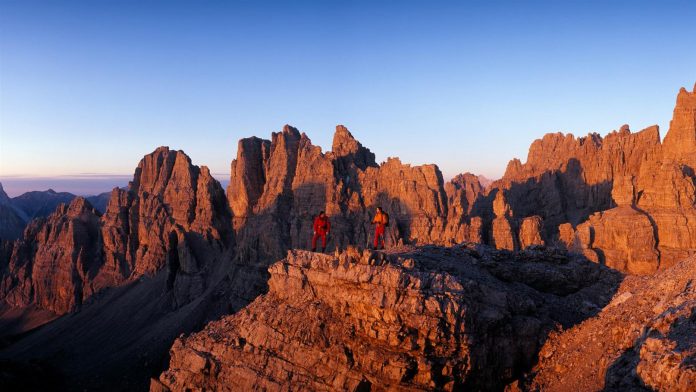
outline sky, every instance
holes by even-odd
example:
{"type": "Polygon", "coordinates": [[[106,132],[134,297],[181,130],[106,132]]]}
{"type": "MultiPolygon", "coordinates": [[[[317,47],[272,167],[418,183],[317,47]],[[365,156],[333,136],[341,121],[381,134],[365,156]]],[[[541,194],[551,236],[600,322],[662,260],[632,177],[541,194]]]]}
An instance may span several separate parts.
{"type": "Polygon", "coordinates": [[[31,189],[93,194],[125,185],[141,158],[162,144],[185,151],[197,165],[207,165],[220,180],[226,178],[240,138],[251,136],[268,137],[290,123],[327,151],[337,124],[343,124],[382,161],[392,155],[412,164],[437,163],[446,178],[467,171],[493,178],[501,177],[510,158],[526,159],[529,144],[547,132],[606,133],[628,122],[635,131],[657,123],[666,134],[679,87],[691,89],[696,81],[696,5],[689,1],[460,1],[262,1],[83,1],[0,1],[0,180],[11,197],[31,189]]]}

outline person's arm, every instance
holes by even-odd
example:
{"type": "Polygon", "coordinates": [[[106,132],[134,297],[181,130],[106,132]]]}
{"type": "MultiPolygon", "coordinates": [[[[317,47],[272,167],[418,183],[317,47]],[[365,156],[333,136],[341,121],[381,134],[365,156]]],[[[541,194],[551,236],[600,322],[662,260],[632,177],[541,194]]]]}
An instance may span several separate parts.
{"type": "Polygon", "coordinates": [[[327,217],[326,224],[326,232],[328,236],[331,230],[331,224],[329,219],[327,217]]]}

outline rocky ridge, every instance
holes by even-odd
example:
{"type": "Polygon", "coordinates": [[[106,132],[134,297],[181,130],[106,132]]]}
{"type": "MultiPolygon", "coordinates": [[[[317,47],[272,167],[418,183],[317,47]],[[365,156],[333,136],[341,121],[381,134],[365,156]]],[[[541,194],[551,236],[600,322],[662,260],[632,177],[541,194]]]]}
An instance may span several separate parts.
{"type": "Polygon", "coordinates": [[[603,138],[596,133],[578,139],[571,135],[548,134],[531,145],[526,164],[514,159],[509,163],[504,177],[490,186],[488,195],[478,202],[495,211],[494,203],[498,200],[497,193],[503,192],[505,204],[509,206],[506,223],[495,214],[492,221],[491,242],[506,248],[516,247],[509,238],[514,239],[522,221],[527,217],[538,216],[542,223],[541,237],[543,241],[556,243],[595,261],[632,274],[651,274],[689,256],[696,248],[693,223],[695,217],[694,175],[696,135],[694,116],[696,109],[696,91],[689,92],[682,88],[679,93],[669,130],[662,144],[657,126],[632,134],[627,125],[603,138]]]}
{"type": "Polygon", "coordinates": [[[106,212],[102,215],[83,198],[76,198],[68,205],[63,204],[47,218],[32,221],[21,239],[13,245],[6,272],[0,284],[0,290],[5,302],[16,308],[33,304],[60,314],[79,308],[88,297],[105,288],[121,285],[142,275],[151,275],[167,266],[165,261],[170,260],[173,290],[186,285],[181,294],[190,297],[201,293],[203,280],[199,273],[217,257],[221,255],[233,239],[223,191],[218,182],[211,177],[207,169],[193,166],[186,154],[163,147],[143,159],[136,170],[133,181],[127,190],[117,188],[113,190],[106,212]],[[173,248],[177,257],[166,257],[173,248]],[[197,290],[189,289],[200,285],[197,290]]]}
{"type": "Polygon", "coordinates": [[[693,257],[679,263],[671,268],[648,277],[630,276],[623,281],[613,299],[597,316],[560,333],[552,333],[540,351],[539,360],[524,389],[539,391],[567,391],[582,385],[585,390],[622,391],[693,391],[696,386],[696,371],[693,364],[696,359],[696,319],[694,311],[696,307],[696,290],[693,283],[696,278],[696,261],[693,257]]]}
{"type": "Polygon", "coordinates": [[[238,313],[208,324],[202,332],[177,339],[172,348],[169,369],[151,383],[151,390],[434,390],[496,390],[515,380],[535,363],[535,354],[548,333],[558,324],[569,326],[592,315],[607,303],[621,276],[605,268],[561,252],[539,248],[516,254],[496,251],[481,247],[461,247],[447,248],[429,246],[420,248],[404,247],[383,254],[353,249],[332,256],[292,250],[285,259],[270,266],[269,292],[238,313]]]}
{"type": "Polygon", "coordinates": [[[12,378],[12,374],[43,370],[36,379],[43,389],[92,390],[107,387],[112,390],[143,390],[151,376],[160,371],[168,349],[178,334],[200,329],[206,322],[223,314],[236,312],[265,289],[266,272],[252,266],[236,264],[233,257],[233,232],[224,192],[205,167],[195,167],[183,152],[161,147],[141,160],[128,189],[113,189],[105,214],[99,214],[85,198],[76,198],[68,205],[62,205],[49,217],[32,221],[21,239],[12,243],[3,242],[0,250],[3,272],[0,290],[3,300],[0,304],[0,330],[23,335],[3,336],[0,340],[0,368],[13,369],[17,373],[0,373],[0,383],[21,388],[26,384],[12,378]],[[56,319],[27,334],[28,328],[56,319]],[[71,315],[55,319],[66,312],[71,315]]]}
{"type": "MultiPolygon", "coordinates": [[[[67,318],[60,318],[0,352],[0,359],[60,358],[66,380],[82,388],[98,385],[99,379],[86,380],[86,371],[96,355],[113,370],[128,365],[135,384],[123,383],[123,388],[139,385],[161,367],[162,355],[178,333],[199,330],[206,321],[237,311],[270,288],[246,310],[212,324],[200,334],[178,340],[171,368],[152,386],[213,385],[238,375],[257,376],[248,386],[281,388],[288,373],[300,384],[314,389],[393,386],[401,389],[460,388],[482,389],[544,385],[544,380],[526,374],[536,360],[539,347],[557,323],[569,327],[598,312],[610,295],[612,285],[595,271],[607,271],[598,263],[631,274],[657,274],[694,252],[694,163],[696,93],[681,89],[672,122],[663,144],[656,126],[634,134],[626,127],[605,137],[550,134],[533,144],[526,164],[512,160],[504,178],[485,187],[475,175],[463,174],[446,183],[436,165],[410,166],[393,157],[382,164],[342,126],[337,126],[331,151],[325,152],[290,125],[268,139],[241,139],[226,195],[205,167],[195,167],[184,153],[161,147],[141,161],[128,188],[114,190],[103,215],[82,197],[31,223],[17,242],[0,242],[0,315],[8,305],[19,315],[35,306],[54,315],[81,310],[67,318]],[[269,285],[266,267],[286,256],[289,249],[309,247],[312,218],[320,210],[326,210],[334,226],[329,248],[340,252],[334,258],[293,251],[281,264],[303,276],[301,285],[272,266],[269,285]],[[375,261],[371,254],[341,251],[370,242],[370,217],[378,204],[391,215],[388,258],[375,261]],[[403,308],[394,297],[453,306],[420,321],[426,326],[411,339],[415,308],[403,308]],[[301,351],[325,359],[337,370],[324,375],[303,371],[305,357],[291,357],[301,351]],[[500,252],[461,248],[411,248],[425,244],[455,244],[467,241],[492,245],[500,252]],[[181,370],[191,358],[188,343],[206,358],[201,375],[181,370]],[[341,286],[363,300],[350,306],[378,313],[340,313],[354,298],[342,298],[335,288],[341,286]],[[345,352],[321,356],[317,348],[327,346],[324,339],[350,347],[353,364],[345,352]],[[404,328],[407,340],[415,345],[394,348],[392,331],[404,328]],[[308,309],[325,324],[306,324],[295,309],[308,309]],[[446,282],[438,292],[416,289],[402,284],[432,285],[433,280],[446,282]],[[345,325],[356,327],[358,348],[343,339],[345,325]],[[102,331],[115,326],[136,336],[134,342],[102,331]],[[226,335],[242,337],[237,346],[263,348],[250,354],[224,340],[226,335]],[[366,293],[358,276],[366,276],[383,286],[366,293]],[[567,248],[572,254],[547,255],[540,245],[567,248]],[[491,347],[509,351],[510,363],[491,357],[491,347]],[[249,360],[250,369],[226,356],[226,350],[249,360]],[[108,357],[112,345],[129,345],[122,355],[108,357]],[[275,361],[284,358],[265,373],[254,361],[275,361]],[[272,341],[269,329],[287,332],[286,340],[272,341]],[[312,297],[304,285],[311,280],[323,295],[312,297]],[[503,317],[489,326],[486,316],[502,312],[503,317]],[[339,267],[351,272],[339,280],[332,268],[339,267]],[[382,272],[399,279],[399,283],[380,281],[382,272]],[[503,377],[492,376],[476,364],[485,364],[503,377]],[[528,308],[510,299],[515,296],[534,305],[528,308]],[[288,298],[276,290],[281,287],[298,295],[288,298]],[[218,362],[226,365],[211,377],[209,372],[218,362]],[[506,304],[485,302],[502,296],[509,299],[506,304]],[[380,358],[397,358],[385,364],[370,363],[380,358]],[[112,322],[107,328],[98,321],[107,315],[112,322]],[[269,334],[253,335],[260,324],[269,334]],[[275,309],[261,319],[254,312],[275,309]],[[380,304],[392,307],[389,320],[380,304]],[[327,274],[334,284],[322,287],[327,274]],[[522,326],[523,336],[509,326],[522,326]],[[482,343],[469,348],[470,338],[482,343]],[[86,354],[86,347],[102,354],[86,354]],[[381,291],[382,299],[370,296],[381,291]],[[356,362],[356,353],[366,362],[356,362]]],[[[110,371],[105,367],[88,374],[104,375],[110,371]]],[[[658,384],[666,375],[651,376],[658,384]]]]}
{"type": "MultiPolygon", "coordinates": [[[[0,240],[12,241],[20,238],[25,228],[33,219],[40,218],[44,218],[50,215],[62,204],[68,204],[78,196],[67,192],[55,192],[52,188],[45,191],[33,191],[11,198],[6,194],[0,182],[0,240]]],[[[110,192],[106,192],[101,194],[86,197],[90,204],[101,213],[105,212],[110,196],[110,192]]]]}
{"type": "MultiPolygon", "coordinates": [[[[325,153],[304,134],[289,126],[284,127],[283,132],[273,133],[271,140],[255,138],[244,139],[239,142],[237,157],[232,164],[230,181],[227,192],[241,257],[252,262],[259,261],[268,263],[282,258],[288,249],[307,247],[311,237],[312,218],[323,209],[331,219],[333,230],[329,243],[329,249],[342,249],[351,244],[367,244],[371,235],[370,220],[376,206],[380,206],[391,215],[394,223],[390,229],[390,240],[393,245],[400,239],[414,243],[435,243],[444,241],[448,208],[443,176],[436,165],[410,166],[396,158],[391,158],[380,165],[376,165],[374,154],[360,144],[346,128],[338,125],[334,136],[332,150],[325,153]]],[[[462,231],[461,237],[468,237],[468,230],[460,228],[466,223],[460,223],[449,228],[450,232],[462,231]]],[[[451,189],[451,196],[455,198],[459,189],[451,189]]]]}
{"type": "Polygon", "coordinates": [[[394,225],[389,234],[392,243],[451,244],[467,241],[489,244],[501,249],[518,250],[530,245],[549,244],[563,246],[592,260],[632,274],[650,274],[688,256],[696,249],[694,199],[694,154],[687,146],[696,145],[695,94],[682,89],[679,93],[670,130],[662,143],[657,125],[632,134],[627,124],[604,137],[594,133],[580,138],[559,133],[546,135],[532,144],[525,164],[515,159],[509,163],[504,177],[484,188],[476,175],[465,173],[445,183],[436,165],[412,167],[392,158],[378,166],[371,152],[356,141],[345,127],[338,125],[331,151],[324,153],[303,134],[288,125],[269,140],[251,138],[240,141],[227,193],[242,254],[250,260],[272,260],[280,258],[289,249],[308,246],[312,216],[324,209],[336,225],[330,248],[344,249],[349,244],[365,245],[371,240],[370,215],[376,206],[381,206],[393,217],[394,225]]]}

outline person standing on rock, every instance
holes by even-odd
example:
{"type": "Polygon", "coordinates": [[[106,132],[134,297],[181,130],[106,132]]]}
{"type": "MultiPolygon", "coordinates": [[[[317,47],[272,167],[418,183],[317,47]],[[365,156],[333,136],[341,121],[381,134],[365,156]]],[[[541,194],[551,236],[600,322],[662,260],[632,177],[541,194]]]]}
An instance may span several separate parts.
{"type": "Polygon", "coordinates": [[[376,225],[375,229],[374,240],[374,249],[379,249],[384,249],[385,245],[385,231],[389,224],[389,218],[388,214],[381,209],[381,207],[377,207],[377,212],[373,220],[372,219],[372,224],[376,225]],[[380,247],[380,240],[381,242],[381,248],[380,247]]]}
{"type": "Polygon", "coordinates": [[[321,211],[314,221],[313,228],[312,252],[316,252],[317,239],[321,238],[322,242],[322,254],[326,249],[327,237],[330,233],[331,224],[329,220],[324,211],[321,211]]]}

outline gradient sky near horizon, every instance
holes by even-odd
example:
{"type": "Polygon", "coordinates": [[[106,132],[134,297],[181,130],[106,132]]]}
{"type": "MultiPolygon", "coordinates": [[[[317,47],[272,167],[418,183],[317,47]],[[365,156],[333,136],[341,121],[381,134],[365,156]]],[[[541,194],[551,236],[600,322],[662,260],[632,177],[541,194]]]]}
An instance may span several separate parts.
{"type": "Polygon", "coordinates": [[[511,157],[525,159],[530,142],[548,132],[606,133],[628,122],[634,131],[658,123],[664,137],[679,87],[692,88],[696,79],[696,3],[688,1],[480,1],[458,2],[432,1],[231,1],[227,2],[119,1],[0,1],[0,180],[11,197],[29,189],[97,193],[125,184],[141,157],[161,145],[184,150],[197,165],[207,165],[220,179],[228,176],[238,139],[254,135],[267,138],[288,123],[307,133],[313,142],[329,150],[335,124],[344,124],[382,160],[391,155],[413,164],[437,163],[447,178],[465,171],[499,178],[511,157]]]}

